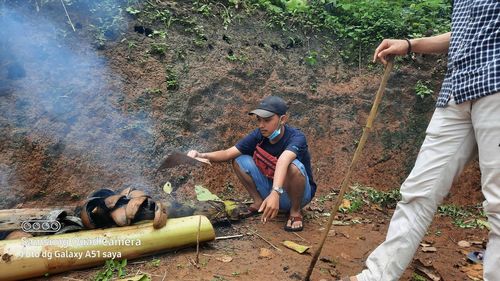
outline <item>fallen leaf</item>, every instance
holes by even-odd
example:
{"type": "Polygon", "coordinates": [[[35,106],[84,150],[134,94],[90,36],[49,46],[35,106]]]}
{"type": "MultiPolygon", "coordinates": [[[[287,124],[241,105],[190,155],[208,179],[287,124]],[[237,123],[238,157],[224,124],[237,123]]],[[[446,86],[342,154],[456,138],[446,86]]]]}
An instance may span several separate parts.
{"type": "Polygon", "coordinates": [[[168,194],[172,194],[171,193],[173,190],[173,188],[170,182],[168,180],[163,187],[163,191],[168,194]]]}
{"type": "Polygon", "coordinates": [[[234,259],[232,257],[225,255],[224,255],[220,257],[216,257],[216,260],[226,263],[230,262],[234,259]]]}
{"type": "Polygon", "coordinates": [[[483,266],[480,264],[470,264],[472,265],[465,266],[460,269],[463,272],[471,279],[474,280],[482,280],[483,272],[483,266]]]}
{"type": "Polygon", "coordinates": [[[332,223],[332,225],[341,226],[346,226],[351,224],[348,222],[341,221],[337,220],[333,220],[332,223]]]}
{"type": "Polygon", "coordinates": [[[273,254],[269,249],[265,248],[260,248],[259,258],[266,258],[271,259],[273,255],[273,254]]]}
{"type": "Polygon", "coordinates": [[[351,257],[348,255],[342,252],[340,255],[343,259],[350,260],[351,260],[351,257]]]}
{"type": "Polygon", "coordinates": [[[462,240],[457,243],[459,247],[466,248],[471,246],[471,243],[467,241],[463,240],[462,240]]]}
{"type": "Polygon", "coordinates": [[[138,275],[124,278],[115,280],[116,281],[151,281],[151,278],[146,274],[140,274],[142,275],[138,275]]]}
{"type": "Polygon", "coordinates": [[[425,252],[435,252],[438,250],[434,247],[422,247],[422,251],[425,252]]]}
{"type": "Polygon", "coordinates": [[[281,243],[286,247],[295,251],[301,254],[307,251],[310,247],[308,246],[301,245],[291,241],[286,240],[281,243]]]}
{"type": "Polygon", "coordinates": [[[341,203],[340,208],[345,209],[349,209],[351,207],[351,203],[350,200],[346,199],[343,199],[342,201],[342,205],[341,203]]]}
{"type": "Polygon", "coordinates": [[[443,279],[442,278],[435,268],[431,265],[426,265],[419,259],[414,262],[414,267],[417,272],[422,274],[429,278],[430,280],[435,281],[440,281],[443,279]]]}
{"type": "Polygon", "coordinates": [[[198,202],[199,201],[207,201],[211,200],[216,201],[222,201],[220,198],[213,194],[207,189],[200,185],[196,185],[195,188],[195,190],[198,202]]]}
{"type": "Polygon", "coordinates": [[[331,276],[337,279],[340,277],[340,273],[337,269],[333,268],[334,269],[329,269],[328,271],[331,276]]]}
{"type": "Polygon", "coordinates": [[[491,226],[489,222],[479,219],[476,219],[476,222],[478,225],[486,227],[489,230],[491,230],[491,226]]]}

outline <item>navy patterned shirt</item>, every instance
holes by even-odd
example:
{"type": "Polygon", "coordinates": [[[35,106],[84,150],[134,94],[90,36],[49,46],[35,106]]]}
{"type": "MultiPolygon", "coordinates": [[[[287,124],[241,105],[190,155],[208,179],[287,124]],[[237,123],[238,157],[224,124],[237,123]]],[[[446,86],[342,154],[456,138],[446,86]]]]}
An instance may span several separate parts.
{"type": "Polygon", "coordinates": [[[458,104],[500,92],[500,0],[455,0],[453,9],[451,37],[448,55],[447,71],[437,102],[436,107],[445,107],[452,95],[458,104]]]}

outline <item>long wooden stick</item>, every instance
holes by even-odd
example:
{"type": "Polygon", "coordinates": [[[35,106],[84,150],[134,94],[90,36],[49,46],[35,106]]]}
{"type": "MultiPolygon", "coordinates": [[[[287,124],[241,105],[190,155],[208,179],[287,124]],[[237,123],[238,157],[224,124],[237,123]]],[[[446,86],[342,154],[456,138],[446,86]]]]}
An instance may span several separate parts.
{"type": "Polygon", "coordinates": [[[381,101],[388,80],[393,67],[393,62],[390,58],[384,70],[384,74],[373,104],[360,140],[350,165],[342,183],[339,194],[332,209],[331,208],[330,217],[327,226],[323,232],[320,245],[313,256],[304,280],[309,281],[315,265],[318,259],[331,227],[335,216],[341,203],[348,186],[351,174],[354,167],[363,149],[377,113],[379,105],[381,101]]]}
{"type": "Polygon", "coordinates": [[[280,249],[273,244],[269,241],[263,237],[255,231],[252,231],[251,233],[257,236],[266,242],[271,246],[278,251],[281,251],[281,249],[280,249]]]}
{"type": "Polygon", "coordinates": [[[61,3],[63,7],[69,22],[74,32],[76,32],[75,28],[68,13],[65,5],[63,0],[61,0],[61,3]]]}

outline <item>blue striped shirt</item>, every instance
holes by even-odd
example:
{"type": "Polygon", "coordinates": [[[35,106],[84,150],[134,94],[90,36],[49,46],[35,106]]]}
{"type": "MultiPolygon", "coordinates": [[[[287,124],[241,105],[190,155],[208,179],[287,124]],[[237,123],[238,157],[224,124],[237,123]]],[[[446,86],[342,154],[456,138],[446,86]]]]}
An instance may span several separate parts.
{"type": "Polygon", "coordinates": [[[500,92],[500,0],[455,0],[453,9],[451,37],[448,55],[447,71],[437,102],[436,107],[445,107],[452,95],[458,104],[500,92]]]}

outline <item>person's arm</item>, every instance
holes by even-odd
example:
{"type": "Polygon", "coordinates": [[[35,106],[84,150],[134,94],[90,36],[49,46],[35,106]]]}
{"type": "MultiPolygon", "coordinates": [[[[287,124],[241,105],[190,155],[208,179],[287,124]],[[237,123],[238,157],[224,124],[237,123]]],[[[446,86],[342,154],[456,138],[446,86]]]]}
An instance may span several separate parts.
{"type": "Polygon", "coordinates": [[[229,149],[216,151],[213,152],[201,153],[195,150],[193,150],[189,151],[187,155],[194,158],[196,157],[210,160],[212,162],[218,162],[227,161],[235,158],[241,155],[241,152],[234,146],[230,148],[229,149]]]}
{"type": "MultiPolygon", "coordinates": [[[[446,33],[435,36],[413,39],[409,40],[411,45],[411,51],[415,53],[427,54],[438,53],[446,53],[449,47],[451,32],[446,33]]],[[[387,64],[386,57],[389,55],[406,55],[409,49],[408,43],[406,40],[392,39],[384,39],[378,47],[376,48],[373,59],[373,62],[380,60],[383,64],[387,64]]]]}
{"type": "MultiPolygon", "coordinates": [[[[284,185],[288,169],[289,166],[296,157],[295,153],[289,150],[285,150],[278,159],[273,179],[273,188],[282,187],[284,185]]],[[[264,222],[275,217],[278,213],[279,209],[279,196],[280,196],[277,192],[271,191],[268,197],[265,198],[259,209],[259,212],[263,212],[261,219],[264,222]]]]}

